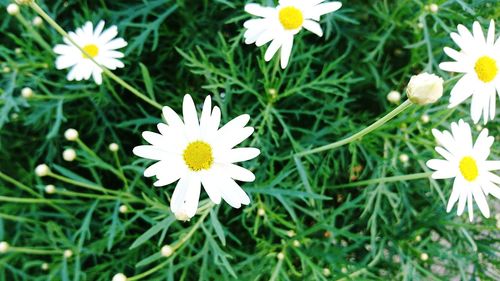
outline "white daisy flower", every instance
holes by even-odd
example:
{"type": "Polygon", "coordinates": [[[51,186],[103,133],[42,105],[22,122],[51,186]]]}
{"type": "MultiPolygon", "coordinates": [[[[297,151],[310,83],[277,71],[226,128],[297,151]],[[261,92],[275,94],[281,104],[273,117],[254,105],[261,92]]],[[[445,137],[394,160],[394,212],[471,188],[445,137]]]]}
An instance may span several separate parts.
{"type": "Polygon", "coordinates": [[[491,147],[494,141],[494,137],[488,135],[488,129],[483,129],[473,145],[471,129],[468,123],[461,120],[457,123],[451,123],[451,132],[445,130],[441,132],[435,129],[432,131],[439,145],[435,150],[446,160],[438,159],[430,160],[426,163],[428,167],[436,171],[432,174],[432,178],[437,179],[455,178],[451,195],[447,205],[447,212],[449,212],[458,200],[457,214],[460,216],[463,213],[466,203],[468,204],[469,218],[471,222],[473,219],[473,199],[475,200],[482,214],[488,218],[491,214],[485,196],[491,194],[500,199],[500,188],[496,185],[500,184],[500,177],[490,171],[500,170],[500,161],[487,161],[491,147]]]}
{"type": "Polygon", "coordinates": [[[265,61],[269,61],[281,47],[281,66],[283,69],[287,67],[291,53],[293,44],[294,36],[304,28],[312,32],[321,37],[323,34],[322,28],[318,22],[321,16],[338,10],[343,5],[338,1],[323,3],[326,0],[280,0],[278,7],[264,7],[258,4],[251,3],[245,6],[245,11],[261,18],[257,19],[252,19],[245,22],[243,26],[247,29],[244,35],[246,45],[255,43],[259,47],[271,41],[272,41],[265,53],[265,61]]]}
{"type": "MultiPolygon", "coordinates": [[[[119,59],[124,57],[124,54],[116,50],[124,47],[128,44],[123,38],[115,38],[118,33],[117,27],[113,26],[103,31],[105,22],[101,20],[94,30],[92,22],[86,22],[84,26],[78,29],[74,32],[69,32],[70,38],[98,63],[104,67],[113,70],[117,68],[123,68],[124,64],[119,59]]],[[[59,55],[56,61],[56,69],[62,69],[71,68],[67,76],[68,81],[75,81],[88,80],[92,76],[97,85],[102,84],[102,69],[93,62],[66,38],[64,38],[65,44],[59,44],[54,47],[54,52],[59,55]]]]}
{"type": "Polygon", "coordinates": [[[461,48],[460,52],[448,47],[444,48],[445,53],[450,57],[456,61],[452,62],[443,62],[438,66],[445,71],[463,73],[465,74],[457,83],[451,91],[450,103],[449,107],[454,107],[463,102],[472,95],[471,114],[474,123],[478,123],[482,116],[485,125],[489,119],[493,120],[495,116],[496,104],[496,93],[500,94],[500,40],[495,40],[495,25],[493,20],[491,20],[486,39],[479,23],[474,21],[472,34],[464,25],[457,25],[458,33],[451,33],[451,37],[457,45],[461,48]]]}
{"type": "Polygon", "coordinates": [[[237,117],[219,129],[221,114],[220,109],[216,106],[212,109],[210,95],[205,100],[199,122],[195,105],[190,95],[185,95],[183,103],[183,121],[169,106],[163,107],[163,116],[167,124],[158,123],[159,134],[152,132],[145,132],[141,135],[150,145],[143,145],[134,148],[133,153],[138,156],[145,158],[159,161],[147,168],[144,172],[144,176],[149,177],[156,176],[158,180],[153,185],[158,186],[165,186],[179,180],[173,193],[170,205],[172,211],[178,219],[186,220],[194,216],[197,210],[201,186],[202,184],[210,199],[216,204],[220,204],[221,198],[234,208],[250,204],[250,198],[235,181],[251,182],[255,180],[254,174],[246,169],[234,164],[255,158],[261,152],[256,148],[233,148],[249,137],[255,130],[251,127],[245,127],[251,117],[246,114],[237,117]]]}

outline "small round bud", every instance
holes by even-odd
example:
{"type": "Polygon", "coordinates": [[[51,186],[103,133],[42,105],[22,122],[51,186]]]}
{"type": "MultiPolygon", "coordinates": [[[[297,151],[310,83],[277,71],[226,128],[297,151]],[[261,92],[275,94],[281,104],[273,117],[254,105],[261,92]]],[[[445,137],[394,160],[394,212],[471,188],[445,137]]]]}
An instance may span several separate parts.
{"type": "Polygon", "coordinates": [[[290,237],[290,238],[295,236],[296,234],[294,230],[288,230],[286,233],[287,236],[290,237]]]}
{"type": "Polygon", "coordinates": [[[437,13],[439,9],[439,6],[437,4],[433,3],[429,5],[429,10],[433,13],[437,13]]]}
{"type": "Polygon", "coordinates": [[[393,255],[392,258],[393,262],[397,264],[398,263],[400,263],[401,259],[399,255],[393,255]]]}
{"type": "Polygon", "coordinates": [[[425,73],[420,74],[412,76],[406,90],[406,94],[412,103],[420,105],[430,104],[436,102],[443,94],[443,79],[440,77],[433,74],[425,73]]]}
{"type": "Polygon", "coordinates": [[[125,205],[121,205],[119,208],[119,212],[123,214],[128,212],[128,207],[125,205]]]}
{"type": "Polygon", "coordinates": [[[17,113],[12,113],[11,116],[10,116],[13,121],[17,120],[19,118],[19,114],[17,113]]]}
{"type": "Polygon", "coordinates": [[[342,267],[341,270],[342,273],[346,274],[348,271],[346,267],[342,267]]]}
{"type": "Polygon", "coordinates": [[[331,272],[329,268],[323,268],[322,272],[325,277],[329,277],[331,274],[331,272]]]}
{"type": "Polygon", "coordinates": [[[294,240],[293,242],[293,246],[296,247],[300,247],[301,243],[297,240],[294,240]]]}
{"type": "Polygon", "coordinates": [[[10,246],[7,242],[3,241],[1,241],[0,244],[0,253],[2,253],[2,254],[7,252],[9,250],[10,246]]]}
{"type": "Polygon", "coordinates": [[[423,23],[419,22],[417,25],[417,26],[419,29],[423,29],[424,27],[423,23]]]}
{"type": "Polygon", "coordinates": [[[9,73],[11,71],[10,67],[6,66],[5,65],[2,69],[3,73],[9,73]]]}
{"type": "Polygon", "coordinates": [[[173,254],[173,250],[171,246],[167,245],[166,245],[161,248],[161,255],[164,257],[168,257],[172,255],[173,254]]]}
{"type": "Polygon", "coordinates": [[[108,149],[112,152],[117,152],[119,149],[119,145],[115,143],[111,143],[108,148],[110,148],[108,149]]]}
{"type": "Polygon", "coordinates": [[[42,177],[47,176],[50,172],[50,168],[45,164],[39,164],[35,169],[35,174],[40,177],[42,177]]]}
{"type": "Polygon", "coordinates": [[[54,194],[56,191],[56,189],[54,185],[46,185],[44,190],[46,190],[44,191],[48,194],[54,194]]]}
{"type": "Polygon", "coordinates": [[[397,91],[392,91],[388,93],[386,98],[390,103],[397,104],[400,102],[401,98],[401,94],[397,91]]]}
{"type": "Polygon", "coordinates": [[[20,10],[18,5],[13,3],[12,3],[7,6],[7,10],[8,14],[13,16],[19,14],[20,10]]]}
{"type": "Polygon", "coordinates": [[[283,260],[285,257],[284,253],[282,252],[281,252],[277,254],[277,259],[279,260],[283,260]]]}
{"type": "Polygon", "coordinates": [[[420,242],[422,239],[420,235],[418,235],[415,237],[415,241],[417,242],[420,242]]]}
{"type": "Polygon", "coordinates": [[[409,161],[409,157],[408,155],[403,153],[403,155],[402,153],[399,157],[399,160],[403,163],[407,163],[409,161]]]}
{"type": "Polygon", "coordinates": [[[26,87],[21,90],[21,94],[23,98],[28,99],[32,97],[33,95],[33,90],[31,88],[27,87],[26,87]]]}
{"type": "Polygon", "coordinates": [[[185,222],[190,220],[191,217],[185,212],[184,211],[180,211],[176,213],[175,212],[175,216],[177,220],[185,222]]]}
{"type": "Polygon", "coordinates": [[[428,254],[427,253],[423,253],[420,255],[420,259],[423,261],[427,261],[429,258],[428,254]]]}
{"type": "Polygon", "coordinates": [[[33,17],[32,24],[37,27],[38,27],[42,25],[43,23],[43,21],[41,17],[37,16],[34,19],[33,17]]]}
{"type": "Polygon", "coordinates": [[[114,275],[112,279],[112,281],[127,281],[127,277],[122,273],[118,273],[114,275]]]}
{"type": "Polygon", "coordinates": [[[48,263],[44,263],[41,265],[41,269],[44,271],[47,271],[49,268],[49,264],[48,263]]]}
{"type": "Polygon", "coordinates": [[[69,148],[63,151],[63,159],[66,161],[70,162],[75,160],[77,155],[75,150],[71,148],[69,148]]]}
{"type": "Polygon", "coordinates": [[[17,55],[21,54],[22,53],[22,49],[20,48],[15,48],[14,50],[17,55]]]}
{"type": "Polygon", "coordinates": [[[66,250],[63,252],[63,256],[66,258],[68,258],[72,257],[73,253],[72,250],[68,250],[70,249],[66,250]]]}
{"type": "Polygon", "coordinates": [[[483,128],[483,126],[479,124],[475,126],[475,127],[477,131],[481,131],[483,128]]]}
{"type": "Polygon", "coordinates": [[[263,217],[261,216],[265,216],[265,210],[263,208],[259,208],[257,212],[257,215],[263,217]]]}
{"type": "Polygon", "coordinates": [[[67,129],[64,134],[65,138],[69,141],[76,141],[78,139],[79,135],[78,131],[72,128],[68,129],[67,129]]]}
{"type": "Polygon", "coordinates": [[[425,114],[421,116],[421,120],[423,124],[424,123],[425,124],[430,122],[430,119],[429,115],[425,114]]]}

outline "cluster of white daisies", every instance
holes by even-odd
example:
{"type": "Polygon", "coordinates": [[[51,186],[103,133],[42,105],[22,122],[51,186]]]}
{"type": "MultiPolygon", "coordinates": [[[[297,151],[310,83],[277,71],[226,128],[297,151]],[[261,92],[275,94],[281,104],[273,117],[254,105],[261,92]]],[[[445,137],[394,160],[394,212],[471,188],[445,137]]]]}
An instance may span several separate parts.
{"type": "MultiPolygon", "coordinates": [[[[241,115],[220,128],[221,112],[217,106],[212,107],[210,96],[206,98],[199,119],[192,96],[185,95],[183,105],[183,119],[168,106],[163,108],[164,123],[157,124],[159,133],[144,132],[143,137],[150,144],[136,147],[132,152],[141,157],[158,161],[143,171],[146,177],[156,176],[155,186],[164,186],[177,182],[171,201],[171,210],[180,220],[188,220],[196,214],[202,185],[213,203],[219,204],[222,199],[235,208],[249,204],[251,200],[236,181],[251,182],[256,178],[252,172],[235,164],[255,158],[261,152],[256,148],[234,148],[253,134],[253,128],[248,126],[249,115],[241,115]]],[[[428,167],[436,171],[431,176],[436,179],[455,178],[447,212],[458,200],[458,216],[462,213],[467,203],[471,222],[473,217],[473,199],[477,202],[482,215],[489,217],[489,209],[485,198],[490,194],[500,199],[500,177],[491,171],[500,170],[500,161],[487,161],[494,138],[488,135],[488,129],[483,129],[474,144],[470,126],[464,120],[451,124],[451,132],[432,130],[439,144],[436,150],[445,160],[434,159],[427,162],[428,167]]],[[[458,33],[452,33],[451,37],[459,47],[460,51],[445,47],[444,52],[456,61],[440,63],[440,69],[464,74],[451,91],[450,107],[455,107],[472,96],[471,112],[472,120],[477,124],[482,117],[484,124],[495,118],[496,95],[500,93],[500,40],[495,39],[495,27],[493,19],[485,37],[479,22],[474,22],[472,34],[464,25],[458,25],[458,33]]],[[[330,2],[323,0],[280,0],[277,7],[268,7],[253,3],[245,5],[245,11],[257,17],[244,22],[244,42],[260,47],[269,43],[264,56],[265,61],[270,61],[280,49],[280,64],[283,69],[289,65],[295,36],[304,28],[320,37],[324,34],[319,23],[321,16],[331,13],[341,8],[342,4],[338,1],[330,2]]],[[[116,25],[104,30],[104,22],[100,21],[95,28],[90,21],[74,32],[69,33],[70,40],[64,39],[65,44],[55,45],[54,52],[59,55],[55,65],[59,69],[71,68],[66,79],[79,81],[93,78],[97,84],[101,84],[103,70],[125,67],[120,60],[125,55],[117,50],[126,46],[127,42],[121,38],[116,38],[118,31],[116,25]]]]}

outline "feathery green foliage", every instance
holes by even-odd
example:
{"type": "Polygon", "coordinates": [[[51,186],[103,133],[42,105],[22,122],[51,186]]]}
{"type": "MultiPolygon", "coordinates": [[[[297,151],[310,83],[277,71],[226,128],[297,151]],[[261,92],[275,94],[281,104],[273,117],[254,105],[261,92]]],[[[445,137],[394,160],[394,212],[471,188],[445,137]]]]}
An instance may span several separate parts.
{"type": "MultiPolygon", "coordinates": [[[[296,38],[290,65],[281,71],[277,57],[267,64],[263,59],[265,49],[243,44],[243,21],[251,17],[242,10],[246,1],[190,1],[176,0],[108,1],[40,1],[36,2],[68,32],[88,21],[118,25],[120,36],[127,40],[125,68],[113,72],[155,101],[181,112],[182,95],[189,92],[199,105],[208,94],[222,110],[222,123],[247,112],[256,131],[244,145],[259,147],[262,155],[244,165],[256,174],[256,181],[242,186],[252,199],[251,205],[235,210],[225,203],[214,206],[203,192],[198,215],[188,222],[176,221],[168,206],[175,185],[159,188],[141,174],[150,162],[132,155],[132,148],[142,143],[141,131],[154,130],[161,117],[161,111],[136,97],[106,76],[101,87],[90,82],[67,82],[66,71],[55,70],[52,46],[62,42],[61,36],[47,24],[37,28],[30,23],[37,14],[24,5],[18,18],[7,15],[5,8],[11,1],[1,0],[0,72],[0,240],[12,245],[8,253],[0,254],[0,280],[109,280],[120,271],[133,280],[441,280],[500,279],[499,238],[496,218],[476,218],[475,224],[444,210],[453,182],[427,180],[425,162],[435,156],[431,128],[445,129],[460,117],[470,122],[468,103],[448,110],[449,91],[458,79],[438,69],[438,63],[447,59],[441,48],[454,45],[449,36],[459,22],[469,27],[475,19],[484,25],[500,16],[498,1],[437,0],[440,10],[434,14],[424,9],[428,2],[419,0],[343,1],[343,8],[322,18],[323,38],[302,31],[296,38]],[[437,104],[413,107],[378,130],[346,147],[300,158],[292,156],[297,152],[331,143],[357,132],[394,107],[385,100],[390,90],[403,91],[411,75],[425,70],[446,77],[445,95],[437,104]],[[33,171],[39,163],[48,163],[53,173],[48,177],[38,178],[33,171]],[[79,130],[81,142],[67,142],[62,135],[68,127],[79,130]],[[74,163],[62,160],[62,150],[73,147],[78,153],[74,163]],[[20,96],[22,87],[31,87],[36,94],[28,100],[20,96]],[[160,248],[167,244],[175,249],[169,258],[161,256],[160,248]],[[43,189],[49,184],[56,185],[56,194],[46,194],[43,189]],[[109,143],[117,143],[121,149],[115,153],[108,150],[109,143]],[[408,163],[398,160],[401,154],[409,155],[408,163]],[[430,123],[420,121],[423,114],[430,115],[430,123]],[[70,258],[62,255],[67,248],[74,253],[70,258]],[[127,213],[120,212],[121,205],[127,206],[127,213]],[[420,259],[424,252],[429,260],[420,259]],[[366,185],[355,183],[368,180],[366,185]]],[[[499,158],[499,118],[487,125],[496,140],[490,159],[499,158]]],[[[489,199],[493,214],[500,212],[498,202],[489,199]]],[[[274,1],[254,1],[271,5],[274,1]]]]}

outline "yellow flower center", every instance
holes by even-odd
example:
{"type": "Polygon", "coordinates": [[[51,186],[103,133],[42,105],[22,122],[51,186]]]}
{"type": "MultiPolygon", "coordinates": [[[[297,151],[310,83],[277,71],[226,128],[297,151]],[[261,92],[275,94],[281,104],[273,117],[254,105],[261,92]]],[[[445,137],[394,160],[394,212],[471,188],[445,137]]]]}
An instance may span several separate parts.
{"type": "Polygon", "coordinates": [[[193,171],[208,170],[212,164],[214,159],[212,153],[212,149],[210,145],[205,142],[201,141],[194,141],[189,144],[183,153],[183,158],[187,166],[193,171]]]}
{"type": "Polygon", "coordinates": [[[488,56],[482,56],[477,60],[474,68],[479,79],[484,82],[486,83],[490,82],[495,79],[496,76],[498,72],[498,69],[496,61],[492,58],[488,56]]]}
{"type": "Polygon", "coordinates": [[[302,12],[298,9],[292,6],[287,6],[289,7],[282,8],[279,12],[279,19],[281,23],[286,30],[293,30],[298,28],[302,26],[304,19],[302,12]]]}
{"type": "MultiPolygon", "coordinates": [[[[99,52],[99,48],[94,44],[87,44],[89,45],[85,45],[82,49],[92,58],[96,57],[97,56],[99,52]]],[[[82,57],[86,59],[89,57],[83,53],[82,52],[82,57]]]]}
{"type": "Polygon", "coordinates": [[[462,158],[459,164],[459,167],[460,171],[465,179],[470,182],[474,181],[478,176],[479,174],[478,168],[476,162],[473,157],[467,156],[462,158]]]}

